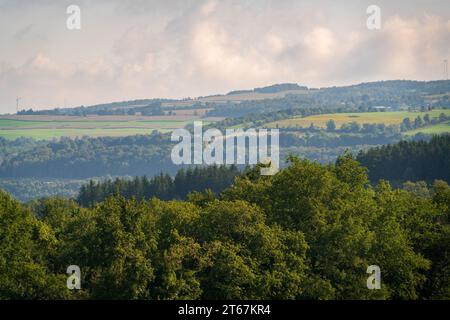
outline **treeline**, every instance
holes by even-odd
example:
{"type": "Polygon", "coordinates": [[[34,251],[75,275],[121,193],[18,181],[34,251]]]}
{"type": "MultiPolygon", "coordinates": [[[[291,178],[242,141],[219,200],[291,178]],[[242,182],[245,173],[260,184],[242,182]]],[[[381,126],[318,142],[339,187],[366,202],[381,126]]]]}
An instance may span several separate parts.
{"type": "Polygon", "coordinates": [[[439,117],[433,118],[431,118],[429,114],[425,114],[425,116],[424,117],[418,116],[412,121],[408,118],[404,118],[400,126],[400,130],[403,132],[411,130],[417,129],[431,125],[435,125],[441,123],[443,123],[450,120],[450,116],[448,116],[444,113],[440,113],[439,117]]]}
{"type": "MultiPolygon", "coordinates": [[[[429,114],[425,114],[423,118],[419,115],[413,121],[408,117],[404,118],[401,124],[399,125],[394,124],[386,125],[382,123],[363,123],[362,125],[355,121],[347,123],[343,123],[339,129],[338,129],[334,120],[330,119],[326,124],[326,128],[329,132],[352,133],[375,133],[394,134],[422,128],[428,126],[443,123],[450,120],[450,116],[448,116],[442,111],[439,116],[431,118],[429,114]]],[[[316,129],[312,123],[310,127],[311,128],[303,129],[309,131],[316,129]]]]}
{"type": "Polygon", "coordinates": [[[167,102],[174,102],[177,100],[161,99],[143,99],[137,100],[101,104],[90,106],[80,106],[72,108],[56,108],[48,110],[34,110],[31,108],[17,112],[20,115],[63,115],[76,116],[99,115],[120,115],[133,114],[136,112],[141,112],[150,115],[158,115],[162,112],[161,107],[162,103],[167,102]]]}
{"type": "Polygon", "coordinates": [[[383,81],[364,83],[349,86],[326,88],[317,91],[315,95],[315,101],[319,104],[327,104],[340,101],[347,106],[357,106],[368,109],[378,106],[384,106],[396,109],[403,105],[407,105],[413,108],[421,108],[426,105],[434,108],[449,107],[448,94],[450,87],[450,80],[426,81],[392,80],[387,81],[383,81]],[[433,96],[432,102],[426,97],[433,96]]]}
{"type": "Polygon", "coordinates": [[[435,136],[429,141],[402,141],[396,144],[383,146],[371,149],[365,152],[360,152],[357,158],[369,171],[369,176],[371,181],[376,182],[381,179],[386,179],[396,184],[408,181],[417,181],[422,180],[430,182],[436,179],[441,179],[450,182],[450,135],[435,136]]]}
{"type": "MultiPolygon", "coordinates": [[[[71,179],[88,179],[93,177],[112,176],[153,176],[163,172],[173,175],[181,168],[172,162],[170,157],[172,149],[176,144],[170,140],[170,134],[163,134],[155,131],[148,135],[140,135],[124,137],[100,137],[94,138],[86,137],[74,139],[62,138],[58,140],[33,142],[29,139],[18,139],[14,141],[0,140],[0,178],[71,179]]],[[[304,135],[296,133],[302,129],[280,132],[280,144],[283,149],[294,147],[353,147],[359,145],[370,145],[396,142],[401,138],[400,134],[386,127],[382,130],[378,128],[375,133],[339,134],[324,130],[312,129],[304,135]]],[[[286,154],[287,150],[281,150],[281,154],[286,154]]],[[[336,160],[334,155],[332,161],[336,160]]]]}
{"type": "Polygon", "coordinates": [[[340,134],[327,132],[324,130],[311,130],[302,135],[292,130],[288,131],[281,131],[280,136],[280,146],[284,148],[296,147],[300,146],[307,147],[332,148],[341,147],[348,147],[348,148],[365,145],[370,146],[386,144],[400,141],[403,137],[398,133],[350,133],[346,133],[340,134]]]}
{"type": "MultiPolygon", "coordinates": [[[[307,102],[287,104],[285,102],[278,99],[273,99],[257,103],[270,105],[277,111],[271,111],[261,112],[265,109],[257,106],[255,108],[252,112],[248,112],[253,109],[247,107],[246,103],[251,104],[254,102],[241,102],[242,115],[238,117],[237,116],[224,119],[222,121],[211,124],[210,127],[218,128],[224,130],[227,128],[240,125],[244,128],[251,128],[263,126],[268,123],[280,120],[291,118],[296,116],[305,117],[312,115],[331,113],[338,113],[359,111],[358,109],[352,108],[328,106],[314,107],[310,107],[307,102]]],[[[207,115],[215,115],[213,111],[209,111],[207,115]]],[[[298,99],[295,95],[292,99],[298,99]]]]}
{"type": "Polygon", "coordinates": [[[122,137],[104,137],[92,138],[86,137],[77,139],[63,138],[53,141],[47,141],[36,144],[32,147],[21,150],[6,143],[6,149],[0,162],[0,177],[21,178],[31,177],[36,178],[56,178],[81,179],[111,175],[111,176],[142,175],[152,176],[164,172],[175,174],[178,168],[170,159],[171,150],[174,144],[170,140],[170,134],[163,134],[155,131],[151,134],[122,137]],[[8,152],[15,150],[18,152],[8,152]]]}
{"type": "MultiPolygon", "coordinates": [[[[343,107],[358,112],[373,111],[376,106],[384,106],[398,109],[402,106],[407,105],[413,108],[429,107],[438,108],[450,108],[450,81],[432,81],[426,82],[397,80],[399,81],[385,81],[359,84],[350,86],[312,89],[294,84],[279,84],[251,90],[241,90],[233,91],[229,94],[256,92],[273,93],[290,90],[303,90],[301,94],[289,94],[281,98],[271,99],[233,102],[232,100],[226,103],[206,103],[202,106],[212,109],[207,114],[213,116],[236,118],[267,113],[296,108],[328,108],[337,109],[343,107]]],[[[39,115],[74,115],[78,116],[95,115],[119,115],[140,113],[150,115],[159,115],[166,109],[161,107],[163,103],[167,104],[179,102],[183,100],[157,99],[143,99],[138,100],[96,105],[87,107],[83,106],[72,108],[57,108],[50,110],[22,110],[18,114],[39,115]]]]}
{"type": "Polygon", "coordinates": [[[151,105],[135,107],[128,107],[113,109],[91,109],[83,107],[73,108],[76,110],[67,111],[67,109],[60,110],[60,109],[40,111],[35,111],[32,109],[22,110],[17,113],[19,115],[65,115],[80,116],[84,117],[92,115],[97,115],[101,116],[110,115],[132,115],[155,116],[160,116],[165,115],[164,109],[161,106],[159,102],[155,105],[151,105]]]}
{"type": "Polygon", "coordinates": [[[78,196],[81,186],[87,182],[83,180],[55,179],[45,179],[23,178],[0,178],[0,189],[4,190],[11,194],[16,199],[22,202],[27,202],[39,198],[56,196],[72,198],[76,198],[78,196]]]}
{"type": "Polygon", "coordinates": [[[306,94],[289,94],[282,98],[278,98],[259,100],[243,100],[238,103],[230,101],[223,103],[208,103],[204,105],[213,110],[207,112],[207,116],[214,116],[235,119],[241,122],[245,120],[255,120],[258,124],[283,119],[292,115],[300,115],[304,116],[314,114],[341,112],[361,112],[370,110],[366,107],[356,105],[358,104],[348,105],[342,104],[337,101],[322,103],[318,103],[315,98],[315,93],[310,93],[306,94]]]}
{"type": "Polygon", "coordinates": [[[289,166],[273,176],[261,176],[258,168],[249,170],[218,196],[208,193],[192,193],[186,201],[128,200],[121,196],[113,196],[91,208],[82,208],[72,201],[53,198],[37,201],[25,207],[4,193],[0,193],[0,299],[450,299],[450,278],[448,272],[450,253],[450,187],[444,182],[435,182],[427,197],[403,190],[393,190],[386,181],[371,187],[364,169],[349,154],[337,159],[336,165],[323,165],[293,158],[289,166]],[[79,265],[81,273],[81,289],[71,291],[66,287],[67,269],[71,265],[79,265]],[[381,290],[367,289],[367,267],[378,265],[381,271],[381,290]]]}
{"type": "Polygon", "coordinates": [[[341,110],[349,110],[347,112],[367,112],[374,111],[377,106],[391,107],[393,111],[399,110],[401,106],[407,105],[415,109],[420,109],[425,106],[432,108],[450,108],[450,101],[448,93],[450,89],[450,81],[431,81],[427,82],[411,81],[402,81],[385,81],[359,84],[350,86],[315,89],[310,89],[300,94],[289,94],[282,98],[250,101],[241,101],[237,103],[231,102],[209,106],[214,109],[209,111],[207,115],[235,118],[254,116],[292,109],[304,109],[309,108],[314,109],[325,108],[334,112],[343,112],[341,110]],[[434,99],[428,99],[430,95],[434,99]]]}
{"type": "Polygon", "coordinates": [[[255,88],[252,90],[237,90],[229,92],[227,95],[256,92],[259,93],[275,93],[292,90],[308,90],[308,87],[304,86],[299,86],[298,84],[294,83],[282,83],[280,84],[276,84],[269,86],[257,88],[255,88]]]}
{"type": "Polygon", "coordinates": [[[198,167],[179,170],[173,179],[169,174],[161,174],[149,179],[146,177],[137,177],[130,179],[117,178],[114,180],[109,179],[105,181],[95,182],[92,180],[81,187],[77,200],[80,205],[87,207],[100,202],[113,195],[120,195],[128,199],[134,198],[138,200],[146,199],[150,199],[154,197],[164,200],[179,199],[185,199],[188,193],[195,191],[203,191],[208,190],[214,193],[218,193],[231,185],[240,172],[236,166],[233,165],[229,166],[216,166],[198,167]]]}

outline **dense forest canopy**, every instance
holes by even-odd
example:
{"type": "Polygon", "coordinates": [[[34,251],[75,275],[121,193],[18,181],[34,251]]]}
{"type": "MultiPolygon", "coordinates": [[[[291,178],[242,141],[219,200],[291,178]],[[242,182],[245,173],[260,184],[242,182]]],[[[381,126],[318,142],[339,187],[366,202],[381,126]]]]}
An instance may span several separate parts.
{"type": "Polygon", "coordinates": [[[450,183],[450,135],[443,135],[439,136],[435,136],[429,141],[402,141],[396,144],[388,145],[370,149],[368,151],[360,153],[357,158],[364,166],[368,168],[371,181],[376,182],[381,179],[385,179],[397,184],[408,180],[415,181],[423,180],[428,182],[432,182],[436,179],[441,179],[450,183]]]}
{"type": "MultiPolygon", "coordinates": [[[[247,90],[238,90],[211,100],[214,96],[179,100],[167,99],[145,99],[103,104],[95,106],[38,111],[27,111],[23,114],[88,115],[120,114],[129,115],[133,114],[152,115],[169,114],[183,108],[203,116],[220,116],[226,119],[205,125],[205,129],[213,127],[224,132],[228,128],[278,128],[280,132],[280,152],[282,165],[290,154],[322,163],[331,163],[347,149],[354,153],[367,150],[372,147],[393,144],[405,139],[426,141],[431,137],[421,131],[450,125],[447,110],[437,110],[450,108],[450,81],[381,81],[342,87],[310,88],[292,83],[285,83],[247,90]],[[316,115],[369,112],[375,111],[380,106],[389,107],[390,111],[400,110],[406,114],[402,123],[367,123],[352,121],[338,125],[330,120],[325,128],[314,125],[300,126],[294,123],[287,127],[278,127],[278,121],[285,119],[303,118],[316,115]],[[267,95],[273,98],[256,99],[256,95],[267,95]],[[248,96],[243,100],[233,100],[237,95],[248,96]]],[[[90,179],[101,180],[118,177],[143,176],[153,177],[162,173],[174,176],[181,167],[173,164],[169,158],[173,144],[170,140],[170,134],[149,130],[148,134],[124,137],[81,137],[72,139],[64,138],[43,141],[21,138],[9,140],[0,137],[0,186],[22,201],[49,195],[73,196],[81,184],[90,179]]],[[[371,160],[360,158],[368,168],[371,181],[375,181],[384,176],[398,186],[406,180],[422,180],[433,181],[438,175],[431,176],[422,168],[415,176],[397,169],[398,162],[394,159],[388,164],[393,173],[388,176],[380,175],[380,165],[371,160]]],[[[422,160],[414,160],[408,153],[408,163],[417,162],[407,166],[419,166],[422,160]]],[[[442,171],[442,165],[432,169],[442,171]]],[[[192,129],[189,123],[185,129],[192,129]]]]}
{"type": "Polygon", "coordinates": [[[219,193],[224,189],[232,184],[234,180],[240,173],[236,166],[214,166],[198,167],[179,170],[173,179],[169,174],[161,174],[149,179],[146,177],[136,177],[132,179],[115,178],[117,179],[97,182],[91,181],[81,187],[77,200],[80,205],[87,206],[91,206],[96,203],[100,202],[113,195],[120,195],[128,199],[133,198],[138,200],[149,199],[156,197],[163,200],[184,199],[190,192],[208,190],[214,193],[219,193]]]}
{"type": "MultiPolygon", "coordinates": [[[[115,179],[119,177],[148,176],[149,180],[138,183],[150,186],[158,179],[169,187],[156,187],[144,192],[147,197],[156,196],[166,199],[183,198],[189,191],[198,190],[197,186],[207,187],[216,192],[229,185],[234,174],[228,175],[227,171],[218,179],[206,181],[201,179],[191,184],[181,194],[174,190],[173,179],[178,174],[190,169],[173,165],[169,157],[171,145],[168,135],[155,132],[151,135],[120,138],[100,138],[62,139],[58,141],[37,141],[30,139],[19,139],[12,141],[0,139],[0,187],[6,190],[22,201],[26,201],[45,196],[57,195],[75,197],[81,186],[91,179],[96,187],[96,197],[91,189],[86,203],[107,197],[119,188],[121,194],[134,194],[134,191],[125,191],[133,186],[129,178],[115,179]],[[118,180],[101,183],[102,180],[118,180]]],[[[374,131],[369,133],[344,133],[337,135],[326,130],[319,130],[300,135],[293,131],[280,133],[281,166],[285,166],[285,159],[290,155],[298,155],[310,159],[317,159],[324,163],[330,163],[346,150],[356,154],[361,149],[357,159],[369,170],[369,178],[374,184],[381,178],[388,180],[396,187],[409,180],[414,181],[424,180],[431,184],[436,178],[449,182],[449,171],[450,139],[446,135],[430,139],[419,134],[412,140],[377,148],[370,147],[398,141],[403,138],[397,134],[387,136],[384,127],[372,126],[374,131]]]]}
{"type": "Polygon", "coordinates": [[[49,198],[22,205],[5,193],[0,193],[0,299],[7,299],[312,299],[450,299],[450,266],[450,187],[444,181],[437,181],[422,195],[412,191],[393,189],[385,180],[371,187],[365,170],[347,153],[330,166],[291,157],[289,166],[273,176],[260,176],[259,167],[248,170],[218,196],[210,192],[189,194],[186,201],[165,201],[155,198],[148,200],[126,199],[119,195],[112,196],[90,208],[83,208],[71,200],[49,198]],[[66,287],[66,268],[75,264],[81,268],[81,290],[69,291],[66,287]],[[371,265],[378,265],[382,273],[381,290],[368,290],[366,268],[371,265]]]}
{"type": "MultiPolygon", "coordinates": [[[[181,168],[172,163],[170,156],[174,144],[170,139],[170,134],[163,134],[156,131],[151,134],[123,137],[103,137],[93,138],[85,137],[77,139],[63,138],[59,140],[30,143],[26,139],[23,142],[0,140],[0,177],[7,178],[49,178],[72,179],[87,179],[92,177],[111,176],[153,176],[162,172],[174,175],[181,168]]],[[[292,153],[314,159],[320,156],[322,162],[334,161],[336,157],[345,148],[354,148],[358,149],[365,145],[369,146],[395,142],[402,139],[398,132],[382,131],[367,133],[345,133],[339,134],[317,130],[311,133],[281,132],[280,137],[281,157],[283,161],[288,154],[292,153]],[[316,152],[314,148],[321,148],[322,152],[316,152]]]]}
{"type": "MultiPolygon", "coordinates": [[[[12,152],[5,152],[0,166],[0,176],[4,177],[67,178],[86,178],[110,175],[147,175],[152,176],[161,172],[176,172],[177,168],[170,160],[170,152],[173,145],[170,141],[170,135],[153,132],[152,134],[146,135],[122,137],[118,138],[110,137],[88,138],[88,137],[77,139],[63,138],[59,140],[39,143],[33,147],[22,150],[16,153],[12,152]]],[[[9,143],[4,142],[5,145],[9,148],[9,143]]]]}

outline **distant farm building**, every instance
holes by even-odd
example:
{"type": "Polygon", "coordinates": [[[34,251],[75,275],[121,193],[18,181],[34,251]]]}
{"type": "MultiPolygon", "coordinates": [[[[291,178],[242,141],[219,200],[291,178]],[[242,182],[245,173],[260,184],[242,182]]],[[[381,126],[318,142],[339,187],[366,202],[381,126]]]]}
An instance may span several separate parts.
{"type": "Polygon", "coordinates": [[[376,111],[382,112],[387,111],[391,109],[391,107],[381,106],[375,106],[372,108],[376,111]]]}

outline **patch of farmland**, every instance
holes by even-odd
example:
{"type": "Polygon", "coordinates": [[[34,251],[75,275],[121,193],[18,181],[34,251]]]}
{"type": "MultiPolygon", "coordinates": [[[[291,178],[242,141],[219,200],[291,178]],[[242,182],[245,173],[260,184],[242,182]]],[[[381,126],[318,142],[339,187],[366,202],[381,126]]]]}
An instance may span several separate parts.
{"type": "Polygon", "coordinates": [[[437,134],[450,133],[450,122],[444,122],[446,123],[442,123],[430,126],[417,129],[406,132],[406,135],[414,135],[418,133],[431,134],[437,134]]]}
{"type": "Polygon", "coordinates": [[[382,123],[387,125],[394,124],[400,124],[404,118],[409,118],[413,120],[418,116],[424,117],[427,113],[432,118],[437,118],[442,113],[450,116],[450,110],[434,110],[426,112],[410,112],[406,111],[392,112],[376,112],[354,113],[341,113],[329,114],[315,115],[302,118],[298,117],[276,121],[268,124],[267,127],[278,127],[282,128],[295,127],[309,127],[311,123],[318,127],[325,128],[328,121],[333,120],[339,128],[342,124],[356,122],[360,124],[367,123],[382,123]]]}
{"type": "Polygon", "coordinates": [[[25,115],[21,116],[0,116],[0,137],[8,139],[14,139],[18,137],[29,137],[37,139],[49,139],[63,137],[76,137],[89,136],[93,137],[104,136],[124,136],[140,134],[149,134],[154,130],[162,132],[169,132],[175,129],[182,128],[196,120],[201,121],[205,124],[221,120],[217,118],[202,118],[195,116],[180,115],[176,116],[99,116],[84,117],[66,116],[38,116],[25,115]]]}
{"type": "MultiPolygon", "coordinates": [[[[26,137],[38,140],[50,140],[56,138],[65,137],[74,138],[87,136],[92,137],[110,136],[112,137],[127,136],[141,134],[149,134],[154,130],[148,129],[136,128],[134,129],[130,128],[108,129],[96,128],[98,129],[44,129],[22,130],[0,130],[0,137],[11,140],[21,137],[26,137]]],[[[160,132],[168,132],[173,130],[165,129],[159,129],[160,132]]]]}
{"type": "Polygon", "coordinates": [[[301,89],[303,90],[292,90],[282,91],[274,93],[247,92],[235,94],[221,95],[199,98],[198,100],[205,102],[225,102],[230,101],[237,102],[235,101],[254,100],[258,100],[271,99],[282,98],[290,94],[307,94],[308,90],[301,89]]]}
{"type": "Polygon", "coordinates": [[[79,121],[83,122],[90,121],[186,121],[200,118],[200,116],[186,115],[179,115],[150,116],[132,115],[99,115],[77,116],[53,115],[1,115],[0,120],[5,119],[23,121],[79,121]]]}
{"type": "Polygon", "coordinates": [[[300,89],[298,90],[289,90],[272,93],[250,92],[246,92],[234,94],[220,95],[216,95],[192,99],[173,102],[163,103],[162,105],[166,107],[171,106],[180,107],[184,106],[187,107],[192,106],[197,103],[220,103],[233,102],[237,103],[241,101],[263,100],[268,99],[273,99],[282,98],[290,94],[308,94],[309,90],[300,89]]]}

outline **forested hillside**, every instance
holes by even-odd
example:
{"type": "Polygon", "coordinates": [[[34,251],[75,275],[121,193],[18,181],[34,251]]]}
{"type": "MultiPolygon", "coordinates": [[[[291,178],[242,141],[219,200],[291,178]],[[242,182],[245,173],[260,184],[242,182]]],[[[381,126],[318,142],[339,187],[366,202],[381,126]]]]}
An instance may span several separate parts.
{"type": "MultiPolygon", "coordinates": [[[[205,121],[204,128],[214,128],[223,131],[230,128],[271,128],[280,130],[280,162],[283,166],[288,155],[293,155],[322,163],[331,163],[347,149],[354,153],[377,146],[395,143],[403,139],[414,140],[429,140],[430,134],[449,131],[450,81],[383,81],[350,86],[313,89],[288,83],[247,90],[242,90],[222,95],[179,100],[159,99],[127,101],[72,109],[57,109],[43,112],[43,114],[68,115],[88,116],[103,114],[125,114],[123,120],[127,120],[129,114],[161,113],[186,112],[200,121],[206,115],[228,117],[222,121],[220,117],[211,122],[205,121]],[[254,94],[273,94],[272,98],[256,99],[254,94]],[[320,115],[327,120],[326,125],[320,121],[320,115]],[[380,106],[390,111],[378,112],[380,106]]],[[[173,164],[170,158],[171,150],[175,144],[171,141],[169,132],[138,128],[145,134],[120,137],[103,137],[75,136],[84,132],[95,134],[92,129],[80,130],[75,128],[72,138],[65,137],[42,141],[20,138],[11,141],[0,137],[0,186],[22,201],[53,195],[73,196],[79,185],[90,179],[101,180],[118,177],[142,176],[153,177],[162,173],[174,176],[181,167],[173,164]]],[[[396,187],[406,180],[425,180],[429,182],[442,177],[448,181],[448,177],[439,174],[449,166],[436,163],[436,157],[428,160],[429,152],[416,161],[417,156],[411,151],[398,160],[393,156],[361,156],[360,161],[369,168],[370,180],[374,182],[381,178],[389,179],[396,187]],[[422,164],[433,163],[432,170],[422,164]]],[[[28,135],[34,130],[38,137],[41,129],[31,129],[25,121],[19,121],[28,135]]],[[[2,133],[8,134],[12,131],[6,119],[2,133]]],[[[176,126],[192,129],[192,122],[183,123],[176,126]]],[[[44,122],[28,120],[34,126],[41,127],[44,122]]],[[[102,124],[102,131],[119,124],[102,124]]],[[[70,125],[79,127],[78,120],[70,125]]],[[[63,121],[59,124],[63,127],[69,126],[63,121]]],[[[141,126],[130,122],[129,126],[141,126]]],[[[446,154],[441,152],[438,157],[446,154]]]]}
{"type": "MultiPolygon", "coordinates": [[[[122,137],[108,137],[71,139],[65,138],[53,141],[43,141],[31,143],[26,139],[15,141],[9,141],[3,140],[3,146],[0,150],[0,177],[6,178],[83,179],[106,176],[154,176],[162,172],[173,175],[181,168],[173,164],[170,158],[171,151],[175,143],[170,141],[170,134],[163,134],[155,131],[151,134],[122,137]]],[[[348,133],[338,134],[313,129],[311,132],[281,132],[280,136],[281,156],[283,162],[287,155],[291,153],[323,162],[333,162],[340,153],[346,148],[359,150],[361,147],[388,143],[397,141],[401,139],[399,133],[382,130],[371,133],[348,133]]],[[[0,148],[2,142],[0,138],[0,148]]]]}
{"type": "Polygon", "coordinates": [[[357,158],[364,166],[368,168],[370,180],[375,182],[381,179],[385,179],[397,184],[408,180],[413,181],[423,180],[429,182],[440,179],[450,182],[450,135],[443,135],[439,136],[435,136],[429,141],[402,141],[396,144],[383,146],[370,149],[366,152],[361,152],[357,158]]]}
{"type": "Polygon", "coordinates": [[[450,298],[450,280],[448,273],[450,251],[450,186],[438,180],[429,191],[432,196],[422,196],[402,190],[393,190],[387,182],[371,187],[364,169],[348,155],[344,155],[333,166],[325,166],[305,160],[291,159],[291,165],[274,176],[260,176],[258,167],[248,171],[218,197],[210,193],[192,193],[187,201],[127,200],[121,196],[113,196],[91,208],[81,208],[73,201],[53,198],[36,201],[25,207],[0,191],[0,298],[123,299],[413,299],[450,298]],[[82,275],[81,290],[69,291],[66,287],[66,268],[74,263],[80,267],[82,275]],[[371,265],[378,265],[383,273],[381,290],[368,290],[366,286],[366,268],[371,265]]]}
{"type": "Polygon", "coordinates": [[[135,177],[133,180],[116,178],[115,180],[108,180],[97,183],[91,180],[88,184],[82,186],[77,199],[79,204],[86,206],[91,206],[113,195],[120,195],[128,199],[134,198],[138,200],[146,199],[150,199],[154,197],[165,200],[178,199],[184,199],[190,192],[209,190],[214,193],[218,193],[232,184],[234,180],[240,173],[236,166],[214,166],[198,167],[179,170],[173,179],[169,174],[161,174],[149,179],[146,177],[135,177]]]}
{"type": "MultiPolygon", "coordinates": [[[[55,141],[49,141],[37,143],[32,147],[14,152],[5,152],[0,165],[0,176],[18,178],[22,177],[45,178],[86,178],[110,175],[118,176],[123,175],[146,175],[151,176],[163,172],[174,173],[178,169],[170,160],[170,153],[173,145],[170,141],[170,135],[153,132],[152,134],[131,136],[118,138],[110,137],[73,139],[65,138],[55,141]]],[[[4,141],[5,149],[9,149],[9,144],[4,141]]]]}
{"type": "Polygon", "coordinates": [[[217,96],[217,100],[213,96],[179,100],[167,99],[147,99],[109,103],[90,106],[81,106],[73,108],[60,108],[39,111],[30,109],[20,111],[20,114],[33,115],[76,115],[80,116],[93,115],[122,115],[140,113],[150,115],[159,115],[166,111],[172,110],[178,106],[202,108],[209,109],[208,114],[212,116],[222,116],[234,118],[252,114],[259,114],[295,108],[317,108],[326,107],[336,110],[343,107],[358,111],[366,111],[376,106],[389,106],[396,109],[406,105],[418,108],[427,105],[434,107],[450,107],[450,81],[421,81],[393,80],[364,83],[348,86],[313,89],[293,83],[277,84],[251,90],[236,90],[224,95],[217,96]],[[287,95],[281,95],[275,98],[259,99],[252,98],[252,93],[263,93],[267,94],[285,92],[287,95]],[[249,95],[235,102],[233,96],[244,93],[249,95]]]}

